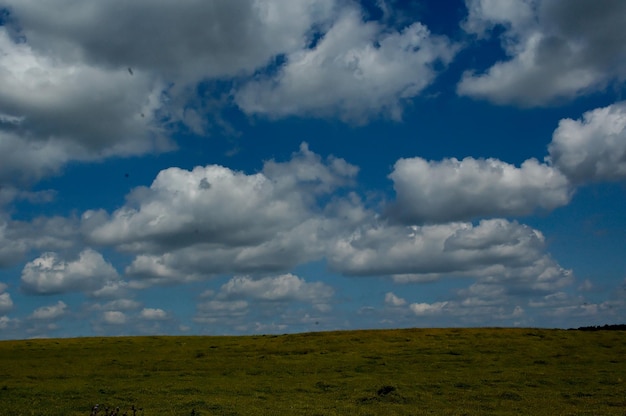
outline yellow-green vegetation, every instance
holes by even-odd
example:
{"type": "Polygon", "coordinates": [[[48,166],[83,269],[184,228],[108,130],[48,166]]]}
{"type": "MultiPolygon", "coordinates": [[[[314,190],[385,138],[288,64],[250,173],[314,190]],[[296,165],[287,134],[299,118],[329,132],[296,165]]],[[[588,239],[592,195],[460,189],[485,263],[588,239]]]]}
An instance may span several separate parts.
{"type": "Polygon", "coordinates": [[[88,416],[94,403],[127,410],[133,405],[143,408],[136,416],[189,416],[193,409],[197,415],[498,415],[624,415],[626,411],[626,333],[622,331],[582,332],[578,331],[528,329],[405,329],[314,333],[273,336],[217,337],[130,337],[8,341],[0,342],[0,415],[88,416]]]}

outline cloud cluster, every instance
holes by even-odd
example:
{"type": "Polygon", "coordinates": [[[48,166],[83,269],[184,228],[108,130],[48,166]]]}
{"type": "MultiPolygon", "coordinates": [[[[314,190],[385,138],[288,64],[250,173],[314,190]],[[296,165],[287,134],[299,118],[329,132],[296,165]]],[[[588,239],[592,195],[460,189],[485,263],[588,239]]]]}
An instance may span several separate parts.
{"type": "Polygon", "coordinates": [[[510,103],[528,106],[545,105],[560,99],[567,99],[606,87],[611,81],[622,82],[626,77],[626,33],[623,16],[626,12],[626,4],[619,1],[590,2],[583,0],[526,0],[522,1],[480,0],[466,0],[469,15],[463,25],[467,32],[483,37],[489,36],[497,26],[503,28],[501,44],[509,59],[495,63],[483,74],[467,71],[458,85],[458,94],[487,99],[500,104],[510,103]]]}
{"type": "Polygon", "coordinates": [[[294,265],[320,257],[323,252],[326,235],[333,232],[332,220],[326,218],[318,211],[317,198],[328,194],[340,187],[350,185],[359,170],[343,160],[331,157],[324,161],[304,144],[289,162],[267,161],[262,171],[256,174],[247,174],[216,165],[195,168],[191,171],[174,168],[161,171],[150,187],[137,189],[127,198],[128,204],[110,215],[102,211],[88,211],[83,216],[83,230],[94,244],[112,245],[138,255],[126,271],[127,275],[155,283],[162,283],[193,280],[221,273],[240,273],[285,270],[294,265]]]}
{"type": "Polygon", "coordinates": [[[172,1],[168,0],[141,0],[130,3],[118,0],[88,4],[75,0],[55,0],[42,4],[34,0],[3,0],[19,23],[22,35],[38,50],[50,50],[56,55],[68,60],[80,60],[99,66],[121,68],[131,67],[135,73],[144,71],[157,73],[165,79],[186,83],[195,82],[206,77],[221,77],[247,73],[265,65],[277,54],[293,51],[306,45],[308,32],[312,26],[322,24],[329,19],[335,7],[334,0],[296,0],[286,3],[279,0],[218,0],[207,3],[199,0],[172,1]]]}
{"type": "Polygon", "coordinates": [[[285,274],[275,277],[268,277],[256,280],[248,276],[241,276],[235,277],[222,287],[221,296],[228,298],[249,298],[271,302],[297,300],[317,304],[327,302],[333,294],[332,288],[320,282],[312,283],[308,283],[303,279],[291,274],[285,274]]]}
{"type": "Polygon", "coordinates": [[[275,0],[220,0],[206,4],[198,0],[149,2],[145,0],[129,3],[118,0],[89,5],[76,1],[54,0],[43,5],[35,1],[1,0],[0,6],[9,11],[0,29],[0,104],[0,185],[29,184],[57,173],[70,161],[92,161],[114,156],[127,156],[166,151],[176,147],[170,137],[180,122],[193,131],[203,132],[207,115],[215,109],[202,101],[223,99],[197,97],[196,86],[207,80],[241,80],[233,91],[235,101],[245,112],[281,116],[294,114],[339,115],[343,119],[363,122],[382,113],[399,119],[405,99],[413,97],[431,83],[436,74],[433,66],[439,62],[449,63],[458,48],[443,37],[431,35],[426,27],[416,22],[399,32],[391,32],[380,23],[365,22],[359,5],[329,0],[299,0],[286,3],[275,0]],[[269,72],[277,66],[277,75],[250,78],[256,71],[269,72]],[[193,102],[196,108],[186,108],[193,102]]]}
{"type": "Polygon", "coordinates": [[[363,122],[382,113],[394,119],[400,119],[403,112],[404,100],[415,97],[432,82],[436,75],[435,65],[449,63],[458,49],[444,37],[432,35],[423,24],[416,22],[398,32],[390,31],[379,23],[372,21],[364,23],[359,9],[349,8],[342,13],[314,47],[295,51],[285,57],[286,62],[278,70],[276,75],[264,77],[246,84],[236,93],[235,100],[245,112],[283,118],[290,115],[305,115],[321,117],[338,117],[344,121],[363,122]]]}
{"type": "Polygon", "coordinates": [[[549,290],[572,283],[572,272],[564,269],[546,254],[544,238],[540,232],[522,224],[501,219],[481,220],[478,224],[456,222],[444,224],[417,226],[407,226],[380,224],[372,224],[361,227],[350,236],[338,239],[328,256],[329,265],[332,269],[348,275],[392,275],[398,282],[429,281],[445,275],[467,277],[493,282],[506,282],[536,290],[549,290]]]}
{"type": "Polygon", "coordinates": [[[208,3],[192,0],[182,3],[163,0],[156,2],[140,1],[131,3],[115,1],[87,5],[77,1],[56,0],[43,4],[33,1],[1,0],[0,5],[7,12],[0,28],[0,123],[0,186],[27,186],[47,176],[58,174],[67,163],[74,161],[92,161],[114,156],[127,156],[166,151],[176,147],[170,137],[177,123],[189,124],[191,130],[201,132],[204,114],[185,108],[189,101],[198,101],[194,94],[197,85],[206,79],[234,78],[266,66],[275,56],[304,48],[308,42],[310,28],[326,24],[336,5],[334,0],[299,0],[286,3],[273,0],[222,0],[208,3]]]}
{"type": "MultiPolygon", "coordinates": [[[[309,280],[288,272],[298,265],[323,259],[334,273],[350,276],[390,276],[394,283],[433,282],[447,276],[467,279],[471,284],[447,300],[408,299],[388,291],[384,297],[385,307],[428,319],[449,315],[462,319],[489,318],[523,322],[529,309],[551,310],[554,316],[588,316],[609,310],[613,303],[585,305],[564,290],[575,277],[548,254],[543,233],[511,219],[568,205],[576,186],[598,181],[623,181],[626,177],[626,104],[622,102],[588,111],[579,119],[561,119],[552,137],[545,163],[530,159],[517,166],[496,159],[428,160],[419,157],[398,159],[390,175],[396,199],[372,208],[354,191],[359,168],[342,159],[314,154],[304,142],[288,161],[267,160],[255,174],[217,165],[162,169],[150,186],[134,188],[121,207],[111,212],[95,207],[78,218],[42,217],[19,221],[8,216],[14,202],[51,202],[55,191],[29,191],[29,186],[58,173],[71,161],[89,162],[171,150],[180,124],[201,135],[213,110],[235,105],[246,114],[275,118],[294,116],[335,118],[358,125],[383,116],[399,121],[406,105],[433,84],[439,72],[451,63],[461,46],[416,21],[392,28],[387,20],[368,20],[361,5],[340,0],[183,0],[152,0],[89,2],[74,0],[0,0],[0,8],[7,7],[0,29],[0,266],[9,268],[28,258],[21,272],[21,290],[29,296],[79,292],[98,302],[85,308],[99,316],[92,323],[103,331],[131,326],[157,332],[176,323],[173,312],[133,300],[133,291],[156,285],[205,280],[218,276],[229,280],[215,292],[207,293],[198,300],[196,324],[226,322],[233,328],[279,329],[311,322],[331,310],[335,289],[326,282],[309,280]],[[280,318],[274,323],[249,323],[250,317],[272,312],[280,318]],[[116,267],[102,255],[116,249],[116,267]],[[530,293],[536,298],[527,304],[519,301],[530,293]],[[225,82],[219,91],[213,90],[212,81],[225,82]]],[[[623,23],[626,6],[620,1],[551,0],[466,0],[468,15],[461,27],[479,41],[498,32],[507,59],[480,73],[466,71],[457,87],[458,94],[505,104],[536,106],[576,97],[626,79],[626,34],[623,23]]],[[[69,305],[61,302],[34,309],[27,321],[44,331],[69,314],[69,305]]],[[[0,282],[0,329],[14,328],[20,321],[4,316],[15,309],[8,286],[0,282]]]]}
{"type": "Polygon", "coordinates": [[[19,263],[27,253],[33,250],[55,251],[67,249],[73,246],[78,239],[79,233],[77,224],[74,220],[61,217],[38,217],[29,222],[4,220],[0,216],[0,267],[4,267],[19,263]]]}
{"type": "Polygon", "coordinates": [[[288,311],[301,316],[303,311],[293,312],[295,308],[301,308],[303,304],[311,306],[320,314],[331,310],[331,304],[335,289],[322,282],[307,282],[304,278],[288,273],[283,275],[263,277],[259,279],[255,279],[249,276],[235,276],[222,286],[218,292],[205,294],[205,299],[198,304],[198,310],[195,318],[196,322],[203,324],[227,324],[233,327],[240,325],[245,325],[246,317],[251,317],[257,314],[278,313],[284,321],[295,320],[295,316],[289,317],[288,311]]]}

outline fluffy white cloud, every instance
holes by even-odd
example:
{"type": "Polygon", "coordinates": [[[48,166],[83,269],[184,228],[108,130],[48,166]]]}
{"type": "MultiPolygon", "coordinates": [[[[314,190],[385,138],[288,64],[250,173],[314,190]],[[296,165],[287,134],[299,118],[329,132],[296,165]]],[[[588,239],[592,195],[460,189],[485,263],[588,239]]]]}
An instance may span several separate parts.
{"type": "MultiPolygon", "coordinates": [[[[324,161],[304,144],[288,163],[267,162],[260,173],[250,175],[214,165],[196,168],[191,171],[173,168],[160,172],[150,188],[138,188],[129,196],[127,205],[109,216],[103,212],[89,211],[83,217],[83,226],[86,233],[94,243],[112,245],[139,254],[125,272],[129,275],[162,283],[199,279],[217,273],[235,272],[240,273],[283,270],[301,262],[320,257],[323,253],[325,240],[339,228],[337,220],[323,217],[317,207],[317,198],[333,191],[338,187],[351,184],[358,170],[341,159],[330,157],[324,161]]],[[[358,221],[358,214],[346,206],[348,203],[335,203],[331,208],[336,215],[343,215],[342,222],[358,221]]]]}
{"type": "Polygon", "coordinates": [[[561,98],[569,98],[603,88],[612,81],[621,82],[626,76],[626,29],[623,18],[626,13],[626,3],[618,1],[591,2],[584,0],[466,0],[469,14],[463,26],[467,32],[485,36],[496,26],[503,26],[502,45],[510,59],[495,64],[483,74],[466,72],[458,86],[458,92],[463,95],[485,98],[498,103],[515,103],[525,105],[543,105],[561,98]]]}
{"type": "Polygon", "coordinates": [[[321,303],[327,303],[335,291],[331,287],[320,282],[307,283],[304,279],[292,274],[285,274],[279,276],[256,279],[246,276],[235,277],[222,286],[220,295],[229,298],[238,298],[255,299],[263,301],[302,301],[316,304],[321,303]]]}
{"type": "Polygon", "coordinates": [[[144,308],[140,313],[140,318],[146,320],[164,320],[168,318],[167,314],[164,310],[156,308],[144,308]]]}
{"type": "Polygon", "coordinates": [[[456,159],[445,159],[441,161],[427,161],[421,158],[401,159],[395,164],[394,170],[389,176],[393,181],[398,200],[391,207],[390,214],[396,219],[409,224],[431,223],[466,220],[478,217],[493,216],[527,215],[538,209],[550,210],[568,203],[572,194],[567,178],[557,170],[547,165],[538,163],[535,159],[526,160],[519,168],[504,162],[494,159],[479,160],[469,157],[460,161],[456,159]]]}
{"type": "Polygon", "coordinates": [[[444,313],[446,307],[449,302],[436,302],[431,304],[427,303],[412,303],[409,307],[412,312],[419,316],[430,315],[435,315],[444,313]]]}
{"type": "Polygon", "coordinates": [[[432,35],[424,25],[416,22],[399,32],[392,31],[373,21],[363,22],[360,10],[347,7],[313,48],[295,51],[287,55],[285,64],[280,67],[276,76],[262,77],[243,86],[235,95],[236,102],[245,112],[276,117],[295,115],[310,115],[324,117],[339,117],[344,120],[361,123],[373,116],[383,114],[394,119],[401,117],[405,99],[415,97],[436,77],[435,64],[450,62],[457,49],[446,38],[432,35]]]}
{"type": "Polygon", "coordinates": [[[38,308],[32,313],[31,318],[38,320],[53,320],[61,317],[66,314],[67,306],[63,301],[58,301],[56,305],[45,306],[38,308]]]}
{"type": "Polygon", "coordinates": [[[117,298],[125,295],[129,286],[128,282],[121,280],[111,280],[104,283],[101,288],[96,290],[92,291],[90,295],[95,298],[117,298]]]}
{"type": "Polygon", "coordinates": [[[397,296],[393,293],[392,292],[388,292],[385,296],[385,304],[396,307],[402,306],[406,304],[406,300],[397,296]]]}
{"type": "Polygon", "coordinates": [[[583,114],[582,119],[577,120],[567,119],[561,120],[553,135],[552,141],[549,146],[550,161],[569,178],[573,181],[579,183],[598,181],[624,180],[626,176],[626,102],[621,102],[602,108],[594,109],[583,114]]]}
{"type": "Polygon", "coordinates": [[[5,330],[8,328],[12,321],[11,319],[6,316],[0,316],[0,329],[5,330]]]}
{"type": "Polygon", "coordinates": [[[7,289],[7,285],[3,283],[0,283],[0,314],[6,313],[6,312],[10,311],[13,307],[13,302],[11,297],[9,293],[4,291],[7,289]]]}
{"type": "Polygon", "coordinates": [[[288,230],[282,229],[262,241],[242,242],[234,245],[219,242],[211,243],[196,242],[182,248],[168,251],[162,254],[139,254],[126,269],[126,274],[136,280],[130,282],[131,287],[140,288],[156,284],[178,283],[203,279],[221,273],[259,273],[286,270],[299,264],[319,258],[324,254],[326,241],[331,238],[332,230],[338,226],[337,222],[316,218],[310,218],[288,230]]]}
{"type": "Polygon", "coordinates": [[[60,167],[71,160],[93,160],[115,155],[132,155],[154,150],[163,150],[170,147],[159,128],[154,125],[154,112],[161,106],[160,97],[162,86],[148,77],[132,76],[126,71],[65,61],[57,56],[41,55],[27,43],[12,39],[4,25],[0,30],[0,53],[4,57],[0,63],[0,183],[11,179],[29,182],[57,172],[60,167]]]}
{"type": "Polygon", "coordinates": [[[393,275],[397,281],[411,281],[430,280],[445,275],[474,277],[486,282],[503,282],[537,290],[548,290],[569,284],[572,280],[571,272],[562,268],[544,252],[545,246],[543,235],[538,231],[521,224],[500,219],[482,220],[478,225],[467,223],[453,223],[423,226],[394,226],[383,224],[363,226],[348,237],[338,239],[328,255],[329,265],[333,269],[349,275],[393,275]]]}
{"type": "Polygon", "coordinates": [[[79,254],[78,259],[70,261],[65,261],[56,253],[48,252],[28,263],[24,266],[21,277],[23,289],[28,292],[39,294],[45,294],[97,290],[109,281],[114,281],[120,278],[111,264],[105,261],[101,254],[91,249],[86,249],[79,254]]]}
{"type": "Polygon", "coordinates": [[[118,311],[107,311],[103,313],[103,319],[104,323],[111,325],[122,325],[126,323],[127,319],[126,315],[122,312],[118,311]]]}

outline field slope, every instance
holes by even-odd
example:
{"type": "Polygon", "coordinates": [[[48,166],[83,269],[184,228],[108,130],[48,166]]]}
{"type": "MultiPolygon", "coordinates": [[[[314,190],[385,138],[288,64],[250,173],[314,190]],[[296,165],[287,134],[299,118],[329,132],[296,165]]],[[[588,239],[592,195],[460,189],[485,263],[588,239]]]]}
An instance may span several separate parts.
{"type": "Polygon", "coordinates": [[[137,337],[36,340],[0,342],[0,415],[88,416],[94,404],[121,408],[120,414],[134,406],[144,409],[135,416],[189,416],[194,409],[196,415],[486,415],[626,415],[626,331],[599,331],[595,332],[529,329],[404,329],[391,330],[330,332],[272,336],[220,337],[137,337]]]}

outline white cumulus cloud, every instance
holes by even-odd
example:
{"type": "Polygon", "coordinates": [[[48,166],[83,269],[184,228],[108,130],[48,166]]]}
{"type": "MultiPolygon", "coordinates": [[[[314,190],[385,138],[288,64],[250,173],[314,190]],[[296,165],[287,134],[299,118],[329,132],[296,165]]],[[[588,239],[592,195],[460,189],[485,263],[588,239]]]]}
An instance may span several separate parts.
{"type": "Polygon", "coordinates": [[[32,313],[31,318],[38,320],[53,320],[61,317],[65,315],[67,310],[67,305],[62,301],[58,301],[55,305],[45,306],[38,308],[32,313]]]}
{"type": "Polygon", "coordinates": [[[168,318],[167,314],[164,310],[157,308],[144,308],[140,313],[140,318],[147,320],[163,320],[168,318]]]}
{"type": "Polygon", "coordinates": [[[104,260],[101,254],[91,249],[86,249],[79,254],[78,259],[67,261],[61,258],[57,253],[47,252],[24,266],[21,277],[23,289],[29,293],[46,294],[96,290],[101,288],[107,281],[116,281],[119,277],[113,266],[104,260]]]}
{"type": "MultiPolygon", "coordinates": [[[[317,201],[340,187],[351,185],[358,169],[341,159],[330,157],[324,161],[304,144],[287,162],[267,161],[261,173],[249,174],[214,165],[197,167],[190,171],[176,168],[161,171],[150,187],[137,189],[129,196],[127,205],[109,215],[101,211],[88,211],[83,216],[83,229],[94,243],[111,245],[138,254],[126,270],[127,274],[145,282],[162,283],[196,280],[218,273],[241,273],[284,270],[298,263],[321,257],[325,249],[325,242],[340,226],[338,219],[324,217],[317,207],[317,201]]],[[[344,205],[338,203],[333,206],[335,212],[354,217],[354,221],[358,221],[358,214],[344,205]]],[[[344,227],[351,222],[341,219],[344,227]]]]}
{"type": "Polygon", "coordinates": [[[398,220],[410,224],[434,223],[467,220],[478,217],[528,215],[538,209],[549,210],[568,204],[571,196],[571,190],[568,180],[559,170],[532,159],[527,160],[519,167],[494,159],[476,159],[469,157],[462,160],[446,159],[439,161],[428,161],[421,158],[401,159],[397,161],[389,177],[393,180],[397,198],[390,210],[391,215],[398,220]]]}
{"type": "Polygon", "coordinates": [[[249,298],[264,301],[303,301],[313,303],[327,303],[335,291],[329,286],[321,282],[316,282],[308,283],[304,279],[292,274],[285,274],[274,277],[267,277],[259,279],[254,279],[248,276],[243,276],[235,277],[222,286],[220,295],[228,298],[232,297],[249,298]]]}
{"type": "Polygon", "coordinates": [[[122,325],[126,323],[127,321],[127,317],[123,312],[119,311],[106,311],[102,314],[104,323],[111,325],[122,325]]]}
{"type": "Polygon", "coordinates": [[[35,50],[26,42],[19,42],[11,37],[4,25],[0,30],[0,55],[4,56],[0,63],[0,114],[5,115],[0,118],[0,181],[17,180],[28,183],[58,172],[61,167],[70,160],[95,160],[110,156],[123,156],[140,154],[155,150],[164,150],[170,147],[162,131],[152,123],[154,111],[160,106],[160,92],[162,87],[149,78],[139,76],[131,77],[126,71],[76,62],[65,61],[57,56],[49,56],[35,50]]]}
{"type": "Polygon", "coordinates": [[[409,305],[410,309],[414,314],[419,316],[428,315],[436,315],[444,313],[446,307],[449,302],[436,302],[431,304],[427,303],[413,303],[409,305]]]}
{"type": "Polygon", "coordinates": [[[394,119],[401,118],[405,100],[416,96],[433,81],[437,73],[434,68],[436,64],[448,64],[458,50],[445,37],[432,35],[423,24],[416,22],[400,31],[392,31],[373,21],[363,22],[361,11],[355,8],[346,8],[314,47],[295,51],[287,55],[277,74],[270,77],[261,77],[244,85],[235,95],[236,102],[247,113],[266,115],[270,117],[283,117],[291,115],[310,115],[320,117],[339,117],[344,120],[359,123],[381,114],[394,119]]]}
{"type": "Polygon", "coordinates": [[[385,296],[385,303],[388,305],[396,307],[402,306],[406,304],[406,300],[398,296],[391,292],[387,292],[385,296]]]}
{"type": "Polygon", "coordinates": [[[417,226],[388,225],[383,223],[364,225],[347,237],[339,238],[328,255],[329,264],[332,269],[350,275],[392,275],[398,282],[421,281],[430,281],[442,276],[466,276],[490,282],[503,282],[537,290],[548,290],[572,283],[571,271],[561,268],[545,251],[544,237],[539,231],[518,223],[501,219],[481,220],[477,225],[459,222],[444,224],[417,226]]]}
{"type": "Polygon", "coordinates": [[[13,301],[9,293],[4,291],[7,289],[7,285],[3,283],[0,283],[0,314],[2,314],[12,310],[13,306],[13,301]]]}
{"type": "Polygon", "coordinates": [[[626,102],[620,102],[609,106],[588,111],[579,120],[567,119],[561,120],[553,135],[549,148],[549,161],[575,183],[622,180],[626,179],[626,102]]]}
{"type": "Polygon", "coordinates": [[[466,31],[485,37],[497,26],[503,28],[501,43],[509,59],[495,63],[484,73],[466,72],[458,86],[459,94],[488,99],[497,103],[513,103],[527,106],[544,105],[559,99],[567,99],[604,88],[611,82],[622,82],[626,76],[626,29],[624,17],[626,13],[626,3],[619,1],[553,0],[466,0],[469,14],[463,25],[466,31]]]}

